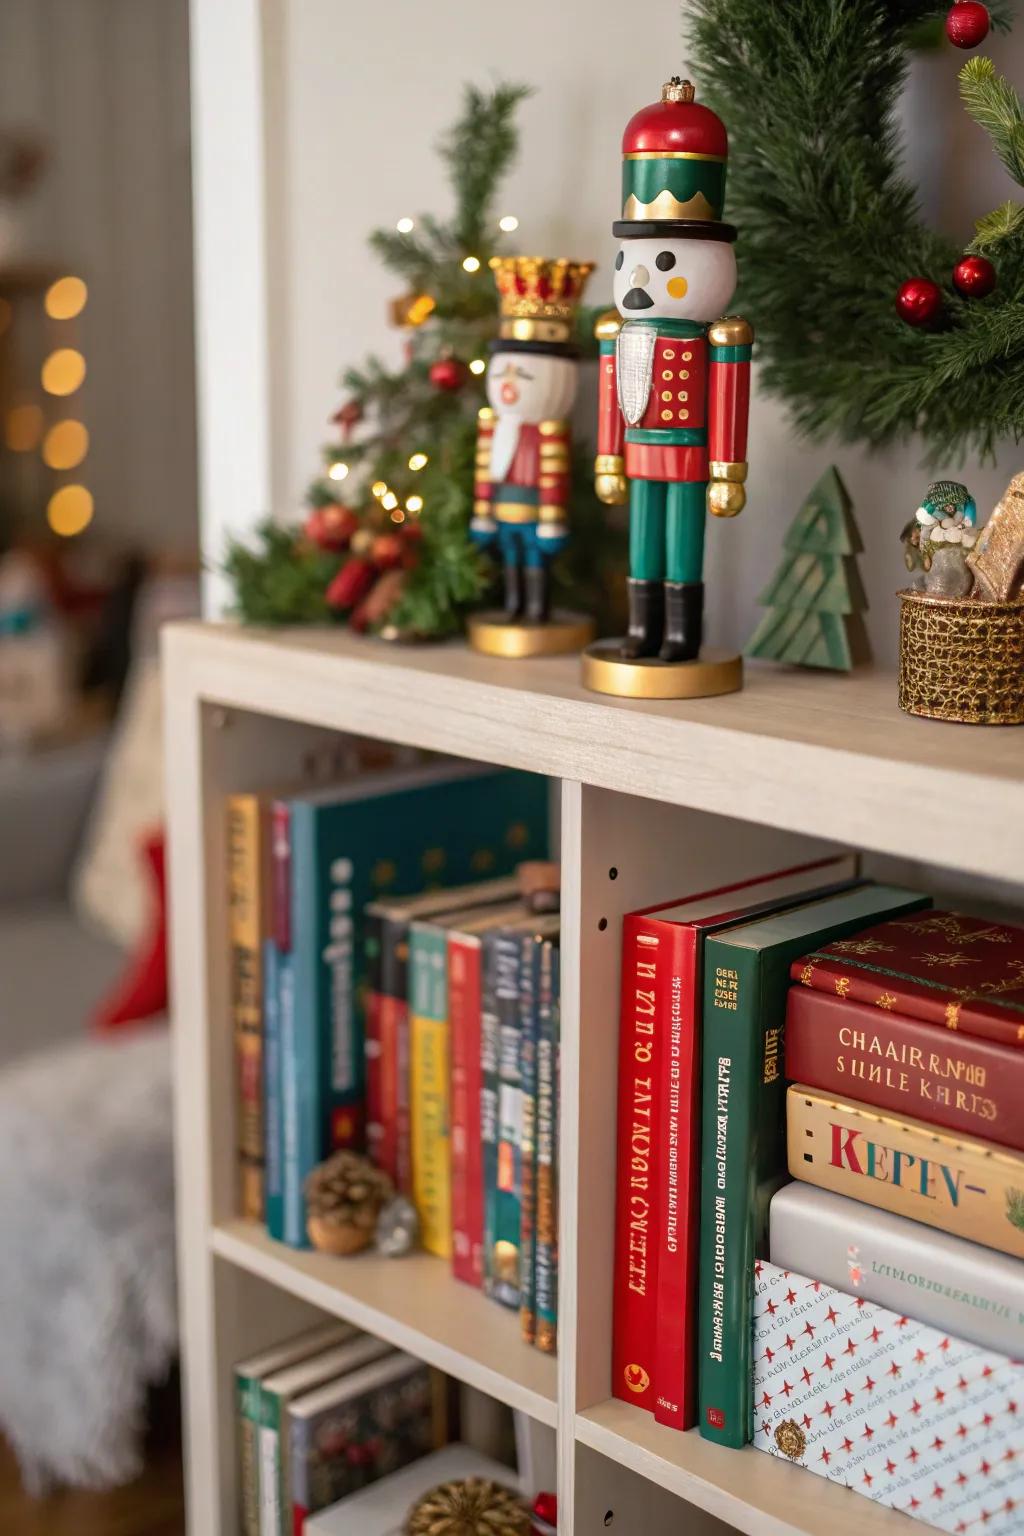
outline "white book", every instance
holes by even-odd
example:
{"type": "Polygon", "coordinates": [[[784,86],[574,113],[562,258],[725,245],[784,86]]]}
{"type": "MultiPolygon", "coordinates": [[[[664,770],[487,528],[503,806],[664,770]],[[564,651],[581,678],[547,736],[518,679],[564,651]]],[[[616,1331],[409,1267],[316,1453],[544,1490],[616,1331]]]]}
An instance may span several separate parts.
{"type": "Polygon", "coordinates": [[[960,1340],[1018,1358],[1024,1358],[1024,1264],[1021,1260],[839,1194],[794,1181],[772,1198],[770,1209],[770,1258],[773,1265],[807,1276],[941,1330],[960,1340]]]}
{"type": "Polygon", "coordinates": [[[520,1484],[514,1472],[465,1445],[453,1444],[423,1458],[306,1519],[304,1536],[401,1536],[410,1509],[420,1497],[441,1483],[473,1476],[491,1479],[517,1491],[520,1484]]]}
{"type": "Polygon", "coordinates": [[[260,1389],[259,1468],[260,1536],[291,1536],[283,1527],[283,1509],[289,1483],[289,1448],[286,1416],[289,1404],[298,1396],[359,1369],[391,1351],[391,1346],[369,1335],[359,1334],[347,1342],[264,1378],[260,1389]]]}

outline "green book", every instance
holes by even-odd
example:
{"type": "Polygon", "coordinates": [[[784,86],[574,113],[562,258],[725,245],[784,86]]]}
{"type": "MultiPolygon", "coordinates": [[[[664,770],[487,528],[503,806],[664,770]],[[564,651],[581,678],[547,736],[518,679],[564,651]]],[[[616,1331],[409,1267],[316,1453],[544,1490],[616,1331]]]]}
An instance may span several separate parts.
{"type": "Polygon", "coordinates": [[[353,1333],[349,1325],[332,1322],[311,1329],[299,1336],[249,1358],[234,1367],[238,1434],[240,1523],[242,1536],[260,1536],[259,1430],[261,1384],[265,1377],[309,1358],[315,1354],[342,1342],[353,1333]]]}
{"type": "Polygon", "coordinates": [[[262,1379],[259,1395],[259,1450],[260,1536],[292,1536],[290,1456],[287,1410],[294,1398],[361,1368],[389,1352],[391,1347],[380,1340],[344,1325],[343,1341],[262,1379]]]}
{"type": "Polygon", "coordinates": [[[898,914],[930,906],[930,898],[899,888],[869,884],[706,937],[703,954],[701,1199],[698,1334],[699,1425],[702,1437],[735,1448],[751,1441],[753,1426],[751,1391],[753,1267],[767,1240],[769,1200],[786,1176],[783,1034],[791,963],[810,950],[898,914]]]}

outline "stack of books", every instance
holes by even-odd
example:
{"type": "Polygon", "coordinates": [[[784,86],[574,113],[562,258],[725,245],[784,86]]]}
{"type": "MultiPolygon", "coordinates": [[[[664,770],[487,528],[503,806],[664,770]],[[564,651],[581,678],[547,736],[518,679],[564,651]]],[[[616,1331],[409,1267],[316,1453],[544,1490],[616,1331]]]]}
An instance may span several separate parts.
{"type": "Polygon", "coordinates": [[[327,1323],[235,1367],[235,1381],[240,1452],[241,1536],[302,1536],[307,1517],[446,1444],[448,1435],[446,1378],[414,1358],[342,1323],[327,1323]]]}
{"type": "Polygon", "coordinates": [[[848,937],[815,946],[793,963],[786,1019],[788,1169],[794,1180],[771,1201],[769,1262],[759,1274],[754,1399],[755,1443],[948,1531],[1018,1529],[1024,1502],[1024,1432],[1017,1428],[1021,1349],[1024,1339],[1024,929],[942,909],[901,915],[848,937]],[[792,1370],[784,1415],[778,1397],[785,1338],[810,1328],[814,1341],[800,1358],[807,1379],[792,1370]],[[871,1443],[852,1437],[851,1415],[869,1424],[871,1443]]]}
{"type": "Polygon", "coordinates": [[[727,1445],[744,1445],[751,1437],[752,1265],[766,1249],[768,1200],[786,1176],[782,1041],[791,963],[810,948],[857,932],[872,922],[928,906],[918,893],[857,880],[853,858],[834,858],[626,916],[623,935],[612,1368],[613,1393],[679,1430],[699,1422],[701,1435],[727,1445]]]}
{"type": "Polygon", "coordinates": [[[394,1027],[374,1013],[363,924],[365,908],[373,899],[510,874],[521,861],[547,857],[550,788],[536,775],[436,760],[414,768],[365,772],[318,790],[303,786],[229,797],[227,843],[232,1016],[236,1043],[241,1211],[246,1217],[265,1222],[271,1236],[299,1248],[308,1245],[303,1187],[309,1172],[335,1149],[365,1145],[368,1089],[371,1097],[371,1131],[379,1123],[378,1088],[381,1073],[404,1113],[402,1133],[407,1139],[411,1128],[408,1058],[393,1061],[379,1031],[394,1027]]]}
{"type": "Polygon", "coordinates": [[[365,915],[370,975],[368,1133],[371,1156],[416,1203],[424,1248],[451,1262],[454,1276],[520,1313],[524,1338],[550,1354],[557,1349],[557,1182],[559,1019],[558,914],[539,915],[526,909],[516,881],[498,881],[369,904],[365,915]]]}

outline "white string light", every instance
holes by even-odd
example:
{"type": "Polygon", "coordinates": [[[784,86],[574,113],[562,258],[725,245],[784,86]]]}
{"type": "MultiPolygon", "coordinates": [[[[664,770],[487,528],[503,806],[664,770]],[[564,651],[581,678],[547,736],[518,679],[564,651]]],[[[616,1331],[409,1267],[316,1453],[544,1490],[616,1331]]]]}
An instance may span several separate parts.
{"type": "Polygon", "coordinates": [[[423,504],[423,498],[417,494],[412,494],[406,500],[405,504],[406,510],[412,514],[417,514],[422,510],[423,504]]]}
{"type": "Polygon", "coordinates": [[[463,269],[468,273],[476,273],[480,268],[481,264],[479,258],[473,255],[466,256],[462,263],[463,269]]]}
{"type": "Polygon", "coordinates": [[[381,498],[381,504],[386,510],[393,511],[398,505],[398,499],[394,492],[388,490],[381,498]]]}
{"type": "Polygon", "coordinates": [[[428,455],[421,450],[412,454],[408,462],[409,469],[415,472],[420,470],[425,467],[428,462],[428,455]]]}
{"type": "Polygon", "coordinates": [[[406,216],[398,220],[396,226],[398,232],[405,234],[409,233],[415,228],[415,222],[413,218],[406,216]]]}
{"type": "Polygon", "coordinates": [[[486,369],[486,360],[479,358],[475,358],[469,364],[470,372],[475,375],[480,375],[484,373],[486,369]]]}
{"type": "Polygon", "coordinates": [[[339,461],[331,464],[328,472],[329,478],[335,481],[343,481],[349,473],[349,466],[343,462],[339,461]]]}
{"type": "Polygon", "coordinates": [[[503,232],[508,233],[514,232],[518,228],[519,224],[518,218],[513,215],[505,215],[499,219],[499,227],[503,232]]]}

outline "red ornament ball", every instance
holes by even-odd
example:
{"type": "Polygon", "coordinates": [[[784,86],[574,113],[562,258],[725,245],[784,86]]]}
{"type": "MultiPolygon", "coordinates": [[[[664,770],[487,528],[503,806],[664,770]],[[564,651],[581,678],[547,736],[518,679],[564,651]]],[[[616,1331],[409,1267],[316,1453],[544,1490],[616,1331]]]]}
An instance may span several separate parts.
{"type": "Polygon", "coordinates": [[[902,284],[896,297],[896,309],[901,318],[910,326],[923,326],[935,319],[942,307],[943,302],[942,291],[937,283],[928,278],[913,277],[902,284]]]}
{"type": "Polygon", "coordinates": [[[956,0],[947,14],[945,28],[947,37],[954,46],[964,50],[976,48],[987,37],[990,27],[990,18],[988,8],[978,0],[956,0]]]}
{"type": "Polygon", "coordinates": [[[977,298],[985,297],[993,291],[997,283],[997,275],[996,268],[990,260],[983,256],[972,254],[962,258],[953,269],[953,282],[958,292],[964,297],[977,298]]]}
{"type": "Polygon", "coordinates": [[[403,558],[403,540],[398,533],[385,532],[376,535],[370,548],[370,558],[376,566],[382,569],[388,569],[401,565],[403,558]]]}
{"type": "Polygon", "coordinates": [[[331,551],[343,549],[347,547],[358,524],[357,514],[349,508],[333,503],[312,509],[305,522],[304,532],[311,542],[321,549],[331,551]]]}
{"type": "Polygon", "coordinates": [[[555,1494],[542,1492],[536,1496],[532,1508],[532,1512],[536,1520],[541,1522],[541,1529],[555,1530],[557,1526],[557,1498],[555,1494]]]}
{"type": "Polygon", "coordinates": [[[455,358],[441,358],[429,368],[429,380],[436,390],[450,392],[455,392],[462,388],[468,377],[468,370],[465,364],[455,358]]]}

